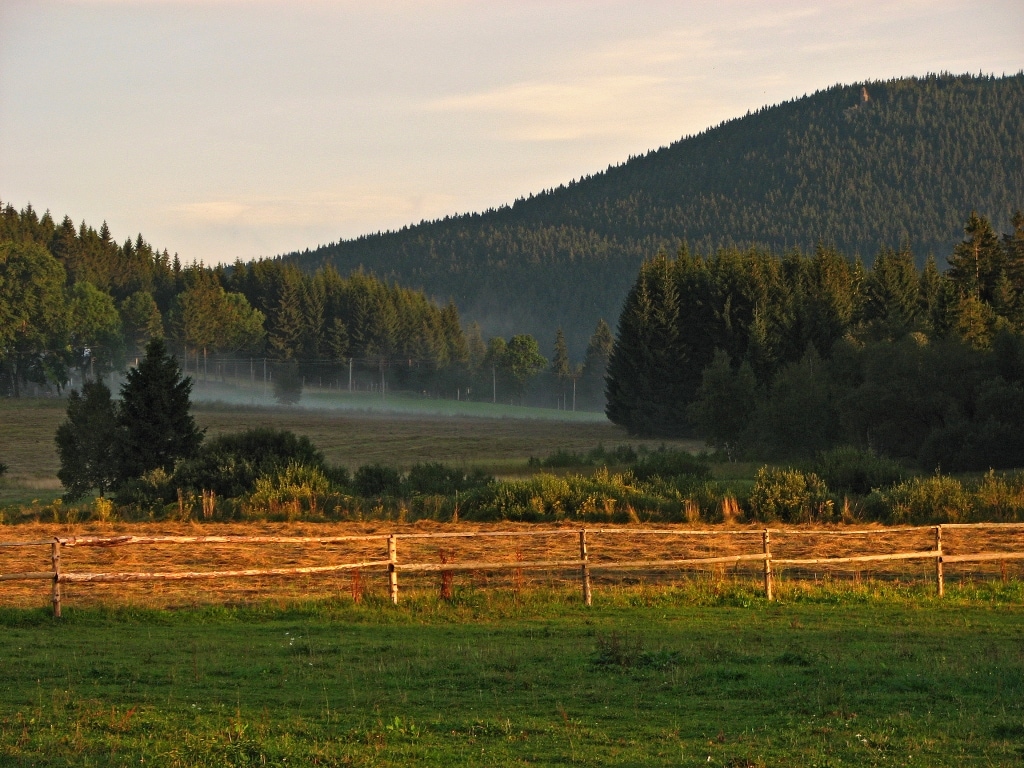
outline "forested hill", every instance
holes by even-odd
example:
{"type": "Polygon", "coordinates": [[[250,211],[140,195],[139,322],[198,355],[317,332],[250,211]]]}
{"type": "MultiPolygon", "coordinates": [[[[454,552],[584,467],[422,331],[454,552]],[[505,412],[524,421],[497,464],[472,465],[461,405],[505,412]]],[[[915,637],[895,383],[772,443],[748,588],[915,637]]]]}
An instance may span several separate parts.
{"type": "Polygon", "coordinates": [[[387,279],[424,289],[441,300],[453,298],[466,318],[480,321],[487,333],[531,332],[546,344],[560,325],[575,349],[582,348],[600,316],[614,322],[642,260],[664,248],[672,254],[684,239],[694,249],[707,252],[721,245],[808,249],[821,240],[869,262],[880,247],[909,242],[919,262],[932,252],[941,264],[961,236],[968,205],[988,216],[996,228],[1007,228],[1011,212],[1024,201],[1024,73],[1002,78],[945,75],[838,86],[738,118],[593,176],[485,213],[464,215],[286,255],[307,269],[330,262],[344,274],[360,265],[387,279]]]}

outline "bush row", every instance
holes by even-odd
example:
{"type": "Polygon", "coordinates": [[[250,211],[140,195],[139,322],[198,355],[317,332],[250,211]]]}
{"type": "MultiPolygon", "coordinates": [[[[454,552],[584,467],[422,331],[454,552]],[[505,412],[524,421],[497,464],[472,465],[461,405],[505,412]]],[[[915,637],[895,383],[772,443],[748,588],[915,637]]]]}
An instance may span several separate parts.
{"type": "MultiPolygon", "coordinates": [[[[703,459],[679,450],[636,451],[619,448],[601,454],[627,465],[620,473],[601,465],[595,472],[558,475],[543,470],[531,478],[498,480],[485,474],[436,463],[419,464],[405,472],[380,464],[365,465],[353,472],[329,465],[307,438],[269,429],[256,429],[207,441],[196,458],[180,463],[172,474],[154,471],[121,489],[113,501],[99,498],[90,512],[92,518],[157,519],[458,519],[482,521],[679,522],[821,523],[867,521],[922,524],[954,522],[1024,520],[1024,472],[989,474],[968,483],[949,476],[907,477],[900,465],[862,450],[841,448],[823,453],[805,467],[761,467],[749,489],[739,492],[713,480],[709,466],[703,459]]],[[[572,466],[559,454],[534,466],[572,466]]],[[[571,455],[587,464],[597,454],[571,455]]]]}

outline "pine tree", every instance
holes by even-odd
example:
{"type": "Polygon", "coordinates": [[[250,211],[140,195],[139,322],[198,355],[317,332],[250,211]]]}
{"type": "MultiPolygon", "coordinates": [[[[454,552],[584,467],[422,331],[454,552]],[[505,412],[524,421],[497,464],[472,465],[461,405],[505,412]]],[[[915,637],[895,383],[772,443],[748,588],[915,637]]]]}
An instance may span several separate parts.
{"type": "Polygon", "coordinates": [[[919,311],[919,278],[911,253],[907,247],[897,253],[889,249],[883,249],[877,256],[870,272],[864,282],[864,295],[863,318],[869,337],[876,340],[896,341],[914,328],[919,311]]]}
{"type": "Polygon", "coordinates": [[[284,281],[279,299],[270,316],[269,346],[274,356],[278,361],[289,361],[300,355],[305,326],[298,276],[287,275],[284,281]]]}
{"type": "Polygon", "coordinates": [[[948,275],[964,295],[973,295],[976,299],[988,303],[992,301],[994,288],[1000,274],[1005,267],[1005,260],[1000,243],[988,219],[973,210],[964,228],[967,238],[955,246],[953,253],[949,260],[950,267],[948,275]]]}
{"type": "Polygon", "coordinates": [[[690,400],[680,396],[678,369],[688,362],[681,357],[678,346],[679,303],[672,263],[663,253],[643,265],[637,280],[626,299],[620,318],[618,332],[609,363],[606,413],[612,422],[623,426],[632,434],[675,436],[686,431],[685,406],[690,400]]]}
{"type": "Polygon", "coordinates": [[[583,363],[581,377],[579,383],[579,398],[584,408],[602,407],[604,403],[604,388],[608,365],[614,344],[614,337],[607,323],[601,318],[590,338],[583,363]]]}
{"type": "Polygon", "coordinates": [[[122,402],[118,412],[118,420],[122,435],[119,454],[119,481],[125,481],[159,468],[171,474],[178,460],[193,456],[198,449],[203,437],[190,412],[191,378],[183,377],[176,361],[167,351],[162,338],[153,338],[147,344],[145,354],[138,367],[128,371],[121,393],[122,402]]]}
{"type": "Polygon", "coordinates": [[[80,498],[92,489],[96,489],[101,497],[114,486],[119,478],[117,447],[120,437],[117,410],[110,391],[101,381],[85,381],[80,394],[76,389],[71,391],[66,409],[67,419],[57,429],[55,439],[60,465],[57,475],[65,489],[64,499],[71,501],[80,498]]]}
{"type": "Polygon", "coordinates": [[[568,347],[562,329],[558,328],[556,332],[556,336],[550,370],[559,386],[562,386],[572,376],[572,372],[569,357],[568,347]]]}

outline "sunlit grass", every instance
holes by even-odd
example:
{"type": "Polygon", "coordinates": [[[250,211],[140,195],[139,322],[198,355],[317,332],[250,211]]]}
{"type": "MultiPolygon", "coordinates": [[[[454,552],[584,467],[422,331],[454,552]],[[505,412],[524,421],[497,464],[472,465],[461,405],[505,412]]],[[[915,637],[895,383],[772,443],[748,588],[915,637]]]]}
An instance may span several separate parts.
{"type": "Polygon", "coordinates": [[[174,611],[133,608],[73,610],[56,623],[42,611],[0,611],[6,646],[0,674],[0,764],[6,765],[524,765],[1010,765],[1024,757],[1024,664],[1020,584],[953,587],[941,603],[920,586],[800,586],[772,605],[758,595],[756,584],[708,580],[672,588],[622,588],[602,591],[593,609],[583,607],[575,590],[457,591],[453,603],[441,602],[433,592],[409,593],[397,609],[376,595],[357,606],[347,599],[174,611]]]}

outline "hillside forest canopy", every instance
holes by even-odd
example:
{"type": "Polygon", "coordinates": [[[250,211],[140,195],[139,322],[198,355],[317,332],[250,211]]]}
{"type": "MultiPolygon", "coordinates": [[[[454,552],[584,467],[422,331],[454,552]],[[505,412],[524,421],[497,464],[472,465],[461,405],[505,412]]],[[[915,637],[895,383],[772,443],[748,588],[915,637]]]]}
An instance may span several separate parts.
{"type": "Polygon", "coordinates": [[[964,218],[972,206],[985,213],[999,232],[1011,228],[1010,215],[1024,197],[1024,73],[1001,77],[942,74],[836,86],[747,114],[599,172],[493,210],[450,217],[287,254],[284,258],[309,270],[329,263],[345,274],[362,266],[383,279],[422,289],[430,296],[452,298],[466,319],[479,322],[486,333],[527,333],[546,340],[561,326],[571,351],[582,352],[599,318],[615,318],[642,262],[662,250],[672,255],[685,242],[691,252],[713,253],[720,247],[744,249],[753,245],[779,254],[795,247],[810,253],[820,242],[868,263],[881,248],[910,243],[919,269],[932,254],[940,267],[959,238],[964,218]],[[508,286],[515,286],[516,303],[508,302],[508,286]]]}

